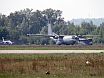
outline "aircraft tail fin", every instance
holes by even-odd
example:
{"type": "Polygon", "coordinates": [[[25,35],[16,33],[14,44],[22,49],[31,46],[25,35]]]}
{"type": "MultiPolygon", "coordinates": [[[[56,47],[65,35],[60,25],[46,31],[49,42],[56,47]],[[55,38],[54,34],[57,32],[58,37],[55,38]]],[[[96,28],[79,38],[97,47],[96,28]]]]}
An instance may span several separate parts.
{"type": "Polygon", "coordinates": [[[51,29],[51,24],[48,24],[48,35],[53,35],[52,28],[51,29]]]}
{"type": "Polygon", "coordinates": [[[48,24],[48,35],[51,36],[58,36],[56,33],[52,32],[52,29],[51,24],[48,24]]]}

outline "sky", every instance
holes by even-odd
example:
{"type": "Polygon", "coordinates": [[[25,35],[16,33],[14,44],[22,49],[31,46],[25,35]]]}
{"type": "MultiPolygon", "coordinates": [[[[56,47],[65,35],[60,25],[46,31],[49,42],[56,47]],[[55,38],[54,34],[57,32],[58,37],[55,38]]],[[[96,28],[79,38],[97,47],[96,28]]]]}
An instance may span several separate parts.
{"type": "Polygon", "coordinates": [[[28,8],[33,9],[33,11],[37,10],[41,10],[42,11],[46,9],[51,8],[56,10],[60,10],[63,11],[62,16],[63,18],[64,16],[65,20],[77,19],[80,18],[104,18],[104,11],[103,6],[104,8],[104,0],[0,0],[0,13],[7,15],[8,15],[12,12],[18,11],[28,8]]]}

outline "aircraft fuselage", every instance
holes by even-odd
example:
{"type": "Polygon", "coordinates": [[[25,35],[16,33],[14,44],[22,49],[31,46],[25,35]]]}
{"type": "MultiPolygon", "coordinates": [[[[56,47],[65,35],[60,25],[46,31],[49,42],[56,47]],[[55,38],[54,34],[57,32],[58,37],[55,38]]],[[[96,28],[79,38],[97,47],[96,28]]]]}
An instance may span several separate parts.
{"type": "Polygon", "coordinates": [[[58,45],[64,44],[67,45],[72,45],[76,43],[76,40],[71,38],[73,37],[71,36],[65,36],[62,38],[57,38],[49,37],[58,45]]]}
{"type": "Polygon", "coordinates": [[[69,45],[73,45],[77,43],[85,45],[92,45],[92,40],[84,38],[77,38],[77,39],[72,37],[75,37],[73,36],[64,36],[63,38],[57,37],[58,38],[50,37],[57,45],[63,45],[61,44],[69,45]]]}

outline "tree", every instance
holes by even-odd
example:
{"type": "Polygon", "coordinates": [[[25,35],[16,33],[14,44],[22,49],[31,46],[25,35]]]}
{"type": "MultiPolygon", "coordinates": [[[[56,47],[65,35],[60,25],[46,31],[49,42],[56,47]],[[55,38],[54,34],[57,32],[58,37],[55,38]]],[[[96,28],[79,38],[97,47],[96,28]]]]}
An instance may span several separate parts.
{"type": "Polygon", "coordinates": [[[7,28],[0,27],[0,39],[2,39],[2,37],[7,38],[9,37],[9,32],[5,29],[7,28]]]}
{"type": "Polygon", "coordinates": [[[54,10],[50,8],[45,10],[42,12],[42,14],[46,20],[46,21],[52,23],[50,24],[55,24],[56,22],[61,20],[61,17],[62,11],[58,10],[54,10]]]}

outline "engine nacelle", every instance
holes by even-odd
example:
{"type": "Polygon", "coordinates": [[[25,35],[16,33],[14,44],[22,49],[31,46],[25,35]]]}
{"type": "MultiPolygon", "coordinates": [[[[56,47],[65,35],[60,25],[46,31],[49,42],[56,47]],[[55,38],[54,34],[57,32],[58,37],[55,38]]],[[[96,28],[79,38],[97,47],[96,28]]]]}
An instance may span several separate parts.
{"type": "Polygon", "coordinates": [[[62,43],[62,41],[58,40],[57,40],[56,44],[59,45],[63,44],[62,43]]]}
{"type": "Polygon", "coordinates": [[[60,37],[58,36],[54,36],[55,39],[58,39],[60,37]]]}

